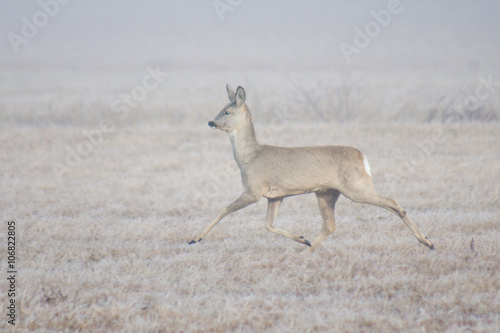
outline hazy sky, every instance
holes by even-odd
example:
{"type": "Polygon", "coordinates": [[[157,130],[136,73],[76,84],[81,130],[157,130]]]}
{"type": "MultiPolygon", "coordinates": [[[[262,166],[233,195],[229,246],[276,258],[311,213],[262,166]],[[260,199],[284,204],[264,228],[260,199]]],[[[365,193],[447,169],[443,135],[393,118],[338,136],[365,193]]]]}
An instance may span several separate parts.
{"type": "Polygon", "coordinates": [[[172,68],[203,69],[254,68],[307,69],[336,68],[351,69],[371,67],[383,69],[394,65],[412,69],[479,67],[494,68],[500,51],[500,1],[413,1],[409,0],[359,1],[257,1],[243,0],[197,1],[109,0],[97,1],[65,0],[66,4],[61,4],[56,0],[36,1],[0,1],[0,60],[4,65],[41,63],[53,66],[81,66],[85,67],[116,66],[134,67],[153,62],[168,63],[172,68]],[[356,47],[356,31],[366,32],[370,27],[373,37],[359,39],[356,47]],[[358,49],[347,58],[341,47],[343,42],[358,49]],[[386,17],[392,7],[394,13],[386,17]]]}

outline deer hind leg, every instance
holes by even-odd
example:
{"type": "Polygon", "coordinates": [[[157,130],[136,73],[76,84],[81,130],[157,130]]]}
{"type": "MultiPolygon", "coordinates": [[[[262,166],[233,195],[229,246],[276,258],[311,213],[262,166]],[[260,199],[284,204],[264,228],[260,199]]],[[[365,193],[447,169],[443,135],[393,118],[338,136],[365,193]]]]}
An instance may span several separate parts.
{"type": "Polygon", "coordinates": [[[282,198],[274,199],[268,198],[268,207],[266,219],[266,230],[270,231],[298,242],[306,245],[311,246],[310,242],[302,236],[298,236],[274,227],[272,225],[276,216],[283,199],[282,198]]]}
{"type": "Polygon", "coordinates": [[[387,209],[400,217],[418,240],[418,241],[431,249],[435,249],[433,245],[419,230],[403,208],[399,204],[396,200],[379,195],[375,190],[371,181],[371,178],[364,178],[363,181],[359,181],[355,183],[355,186],[348,186],[348,189],[342,192],[345,196],[354,201],[360,203],[370,204],[387,209]]]}
{"type": "Polygon", "coordinates": [[[332,191],[322,192],[316,192],[316,194],[323,222],[322,223],[322,228],[320,233],[314,240],[312,244],[312,250],[328,237],[332,233],[333,233],[336,227],[335,223],[334,214],[335,205],[340,193],[339,191],[333,190],[332,191]]]}

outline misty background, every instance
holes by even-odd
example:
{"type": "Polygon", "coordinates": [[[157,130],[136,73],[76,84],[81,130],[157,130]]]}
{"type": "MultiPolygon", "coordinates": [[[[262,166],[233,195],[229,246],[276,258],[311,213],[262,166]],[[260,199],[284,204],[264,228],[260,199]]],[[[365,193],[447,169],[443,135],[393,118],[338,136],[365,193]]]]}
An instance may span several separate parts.
{"type": "MultiPolygon", "coordinates": [[[[142,102],[126,123],[200,125],[212,118],[227,101],[225,84],[242,85],[247,92],[248,104],[257,122],[267,123],[277,108],[295,113],[292,121],[333,122],[352,121],[442,121],[442,113],[473,93],[480,77],[492,76],[494,82],[498,82],[500,63],[500,3],[496,1],[297,1],[131,1],[68,1],[61,5],[55,0],[36,1],[0,1],[0,119],[3,124],[21,124],[90,126],[109,112],[111,103],[140,84],[148,66],[169,73],[169,77],[142,102]],[[355,46],[355,28],[365,31],[366,25],[375,20],[372,13],[386,10],[391,3],[399,3],[400,13],[391,16],[389,24],[372,37],[368,45],[352,56],[349,64],[340,47],[342,42],[355,46]],[[14,48],[11,33],[22,37],[26,19],[31,22],[48,5],[54,12],[32,38],[14,48]]],[[[494,91],[481,104],[481,113],[466,120],[495,120],[498,114],[498,92],[494,91]]]]}

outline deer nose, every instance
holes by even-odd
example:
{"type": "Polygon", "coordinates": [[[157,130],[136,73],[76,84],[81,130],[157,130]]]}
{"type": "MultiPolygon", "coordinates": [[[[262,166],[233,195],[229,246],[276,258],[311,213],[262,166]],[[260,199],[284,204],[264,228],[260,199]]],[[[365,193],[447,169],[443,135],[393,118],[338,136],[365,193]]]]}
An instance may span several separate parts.
{"type": "Polygon", "coordinates": [[[216,127],[216,125],[213,121],[209,121],[208,124],[208,126],[212,127],[216,127]]]}

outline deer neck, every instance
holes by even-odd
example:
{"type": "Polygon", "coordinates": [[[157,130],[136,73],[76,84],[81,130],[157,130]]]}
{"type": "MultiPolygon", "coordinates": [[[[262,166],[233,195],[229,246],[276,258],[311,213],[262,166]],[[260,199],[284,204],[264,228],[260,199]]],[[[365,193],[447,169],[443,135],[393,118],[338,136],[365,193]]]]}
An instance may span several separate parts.
{"type": "Polygon", "coordinates": [[[251,162],[255,157],[260,147],[260,146],[256,139],[254,127],[250,118],[249,121],[243,126],[229,133],[230,138],[234,157],[240,169],[245,165],[251,162]]]}

